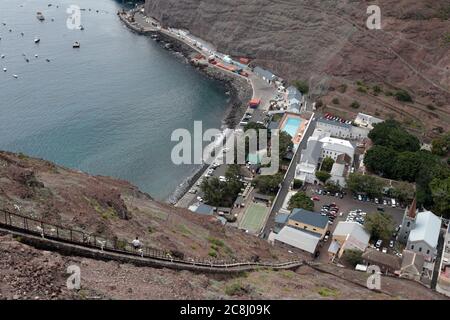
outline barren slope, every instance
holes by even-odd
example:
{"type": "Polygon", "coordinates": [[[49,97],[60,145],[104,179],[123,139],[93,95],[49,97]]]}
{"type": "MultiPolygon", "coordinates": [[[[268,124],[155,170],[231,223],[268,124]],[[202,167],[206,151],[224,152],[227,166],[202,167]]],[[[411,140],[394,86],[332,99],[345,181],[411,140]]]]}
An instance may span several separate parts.
{"type": "Polygon", "coordinates": [[[216,45],[219,50],[235,56],[245,56],[253,58],[255,64],[268,68],[288,80],[304,79],[310,82],[313,92],[324,96],[343,82],[351,86],[359,79],[371,85],[381,84],[384,90],[406,89],[414,95],[416,103],[409,106],[397,103],[394,99],[383,97],[388,106],[370,96],[348,91],[344,109],[348,110],[348,103],[357,98],[361,103],[363,111],[375,113],[374,103],[378,108],[377,113],[384,116],[394,116],[407,122],[428,134],[434,128],[439,126],[447,128],[450,121],[450,7],[448,0],[381,0],[377,1],[291,0],[153,0],[146,3],[147,12],[168,26],[187,28],[193,33],[216,45]],[[368,4],[379,4],[382,15],[382,30],[368,30],[366,26],[368,4]]]}
{"type": "MultiPolygon", "coordinates": [[[[223,298],[316,299],[441,299],[441,296],[415,283],[397,279],[386,279],[388,293],[377,293],[364,288],[367,275],[349,270],[344,274],[334,267],[330,267],[338,276],[318,271],[305,266],[295,272],[266,270],[233,276],[203,275],[190,272],[140,267],[111,261],[107,262],[77,257],[62,256],[55,252],[41,251],[26,245],[6,234],[0,235],[0,299],[71,299],[99,298],[104,299],[215,299],[223,298]],[[81,267],[82,290],[76,292],[65,289],[67,266],[73,264],[81,267]]],[[[257,256],[266,261],[283,261],[308,257],[290,253],[285,249],[270,246],[267,242],[234,229],[223,226],[214,219],[207,219],[183,210],[153,201],[150,197],[128,183],[106,177],[96,177],[57,166],[49,162],[0,151],[0,208],[67,226],[76,229],[130,241],[136,234],[148,245],[157,248],[180,251],[189,256],[206,257],[218,239],[224,244],[215,246],[219,257],[247,260],[257,256]]]]}

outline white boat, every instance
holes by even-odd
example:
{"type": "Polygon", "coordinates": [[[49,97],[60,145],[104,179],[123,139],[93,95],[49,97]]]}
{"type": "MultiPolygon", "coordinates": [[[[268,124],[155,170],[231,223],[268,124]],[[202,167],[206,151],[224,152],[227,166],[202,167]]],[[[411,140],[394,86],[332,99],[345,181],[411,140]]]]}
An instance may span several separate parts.
{"type": "Polygon", "coordinates": [[[80,44],[77,40],[75,43],[74,41],[73,48],[80,48],[80,44]]]}
{"type": "Polygon", "coordinates": [[[43,14],[41,13],[43,12],[37,12],[36,16],[38,20],[43,21],[45,20],[45,18],[43,14]]]}
{"type": "Polygon", "coordinates": [[[35,38],[34,41],[34,43],[39,43],[40,41],[40,39],[39,38],[35,38]]]}
{"type": "Polygon", "coordinates": [[[14,74],[13,77],[17,79],[18,77],[18,75],[14,74]]]}
{"type": "Polygon", "coordinates": [[[8,70],[5,68],[3,68],[3,71],[6,72],[8,70]]]}

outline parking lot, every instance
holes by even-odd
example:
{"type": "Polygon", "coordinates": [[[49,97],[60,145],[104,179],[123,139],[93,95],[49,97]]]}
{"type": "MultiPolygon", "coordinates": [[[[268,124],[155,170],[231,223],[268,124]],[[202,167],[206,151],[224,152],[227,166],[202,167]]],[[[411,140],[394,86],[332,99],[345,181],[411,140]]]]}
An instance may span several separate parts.
{"type": "MultiPolygon", "coordinates": [[[[309,185],[307,188],[306,192],[309,196],[314,197],[319,200],[314,201],[315,206],[314,211],[317,212],[321,212],[323,206],[331,206],[335,205],[339,208],[337,212],[336,217],[329,226],[330,234],[328,241],[321,243],[319,260],[323,262],[328,262],[328,249],[331,242],[330,240],[337,224],[341,221],[348,221],[353,220],[356,222],[364,223],[366,217],[371,214],[377,212],[377,207],[383,207],[384,211],[390,215],[393,219],[395,227],[401,224],[404,212],[404,208],[394,208],[390,205],[377,204],[373,202],[361,201],[354,199],[352,195],[347,192],[342,198],[330,195],[320,195],[317,193],[318,187],[309,185]]],[[[394,248],[389,248],[389,242],[387,243],[383,243],[380,250],[386,249],[388,253],[394,253],[394,248]]]]}

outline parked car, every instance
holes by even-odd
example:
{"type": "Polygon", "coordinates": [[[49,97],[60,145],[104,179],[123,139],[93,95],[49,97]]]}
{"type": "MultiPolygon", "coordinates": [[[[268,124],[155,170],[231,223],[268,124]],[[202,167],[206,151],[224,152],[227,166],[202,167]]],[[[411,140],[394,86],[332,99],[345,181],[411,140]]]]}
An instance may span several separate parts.
{"type": "Polygon", "coordinates": [[[387,248],[384,247],[382,250],[383,253],[387,253],[387,248]]]}
{"type": "Polygon", "coordinates": [[[392,239],[389,244],[389,247],[392,248],[394,247],[394,242],[392,239]]]}
{"type": "Polygon", "coordinates": [[[328,229],[325,234],[325,235],[329,236],[331,233],[330,229],[329,231],[328,229]]]}
{"type": "Polygon", "coordinates": [[[311,199],[311,200],[316,201],[320,201],[320,198],[317,196],[313,196],[311,199]]]}
{"type": "Polygon", "coordinates": [[[361,195],[358,195],[358,200],[360,201],[364,200],[363,199],[361,195]]]}

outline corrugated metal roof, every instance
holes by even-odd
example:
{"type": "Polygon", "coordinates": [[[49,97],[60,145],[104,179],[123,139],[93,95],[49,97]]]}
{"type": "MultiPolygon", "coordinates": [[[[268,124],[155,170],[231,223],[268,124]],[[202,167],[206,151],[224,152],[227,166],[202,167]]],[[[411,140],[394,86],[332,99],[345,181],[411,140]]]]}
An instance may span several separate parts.
{"type": "Polygon", "coordinates": [[[419,212],[416,219],[414,229],[410,233],[408,241],[411,242],[423,241],[435,249],[437,246],[441,225],[441,219],[428,210],[423,212],[419,212]]]}
{"type": "Polygon", "coordinates": [[[286,226],[281,229],[279,233],[275,235],[274,239],[284,243],[300,249],[310,253],[314,253],[321,238],[309,233],[287,226],[286,226]]]}
{"type": "Polygon", "coordinates": [[[346,236],[344,237],[350,236],[348,238],[353,245],[359,248],[363,251],[367,248],[370,238],[370,234],[365,230],[363,226],[356,222],[346,222],[341,221],[337,225],[334,232],[333,231],[333,236],[346,236]]]}
{"type": "Polygon", "coordinates": [[[317,123],[323,123],[329,125],[331,125],[348,129],[352,127],[352,125],[350,124],[340,122],[326,119],[327,118],[321,118],[317,120],[317,123]]]}
{"type": "Polygon", "coordinates": [[[257,74],[267,79],[271,80],[275,80],[276,76],[274,74],[267,70],[263,69],[259,67],[255,67],[253,71],[257,74]]]}
{"type": "Polygon", "coordinates": [[[328,219],[327,217],[315,212],[308,211],[303,209],[295,208],[294,210],[293,208],[290,218],[291,219],[295,221],[309,225],[314,226],[321,228],[325,228],[326,227],[328,223],[328,219]]]}

